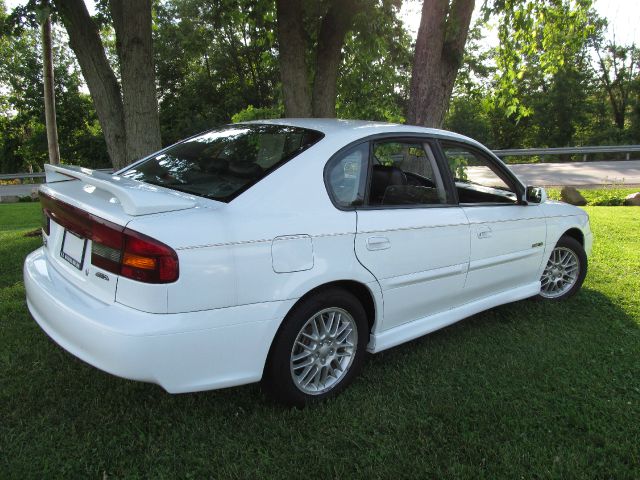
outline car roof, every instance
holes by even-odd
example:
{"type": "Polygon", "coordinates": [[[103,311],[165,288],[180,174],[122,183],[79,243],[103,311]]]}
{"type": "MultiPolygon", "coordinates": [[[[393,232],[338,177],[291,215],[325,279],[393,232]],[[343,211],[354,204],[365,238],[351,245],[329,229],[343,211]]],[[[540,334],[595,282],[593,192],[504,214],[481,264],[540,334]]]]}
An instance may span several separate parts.
{"type": "Polygon", "coordinates": [[[374,121],[321,118],[282,118],[280,119],[257,120],[241,123],[256,124],[268,124],[292,126],[319,131],[335,140],[339,139],[347,142],[352,141],[372,135],[389,133],[400,134],[425,134],[436,137],[465,141],[482,146],[478,142],[468,137],[452,132],[444,130],[403,124],[374,121]]]}

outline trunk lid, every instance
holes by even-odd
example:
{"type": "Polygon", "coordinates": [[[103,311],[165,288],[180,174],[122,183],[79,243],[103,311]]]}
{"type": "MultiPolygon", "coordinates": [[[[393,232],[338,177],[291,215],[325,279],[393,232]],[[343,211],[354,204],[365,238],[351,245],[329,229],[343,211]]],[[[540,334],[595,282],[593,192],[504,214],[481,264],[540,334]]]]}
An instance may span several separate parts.
{"type": "MultiPolygon", "coordinates": [[[[202,202],[196,197],[130,179],[78,167],[45,165],[46,181],[40,188],[41,201],[43,208],[44,246],[51,265],[74,285],[94,297],[106,303],[115,302],[117,285],[119,276],[92,264],[92,255],[91,224],[97,222],[122,232],[131,220],[139,216],[190,209],[199,206],[202,202]],[[47,235],[46,222],[49,226],[47,235]]],[[[217,202],[201,199],[209,205],[217,202]]]]}

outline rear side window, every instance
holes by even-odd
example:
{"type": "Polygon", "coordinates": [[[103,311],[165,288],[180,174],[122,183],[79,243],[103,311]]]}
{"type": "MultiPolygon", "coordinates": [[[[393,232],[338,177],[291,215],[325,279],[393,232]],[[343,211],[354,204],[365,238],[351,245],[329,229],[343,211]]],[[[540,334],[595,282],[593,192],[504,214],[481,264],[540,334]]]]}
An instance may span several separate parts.
{"type": "Polygon", "coordinates": [[[429,145],[418,141],[414,142],[396,141],[382,141],[374,144],[372,151],[372,160],[371,181],[369,191],[369,206],[405,206],[438,205],[447,203],[447,195],[437,167],[436,161],[429,145]]]}
{"type": "Polygon", "coordinates": [[[210,131],[175,145],[153,157],[124,171],[121,176],[204,197],[227,202],[249,188],[284,163],[293,158],[320,140],[324,135],[317,131],[282,125],[250,124],[252,125],[234,125],[210,131]]]}
{"type": "Polygon", "coordinates": [[[369,144],[365,143],[354,147],[339,155],[333,158],[327,166],[326,173],[326,181],[328,189],[336,204],[342,207],[346,207],[362,205],[364,200],[365,187],[367,174],[367,168],[369,149],[369,144]]]}

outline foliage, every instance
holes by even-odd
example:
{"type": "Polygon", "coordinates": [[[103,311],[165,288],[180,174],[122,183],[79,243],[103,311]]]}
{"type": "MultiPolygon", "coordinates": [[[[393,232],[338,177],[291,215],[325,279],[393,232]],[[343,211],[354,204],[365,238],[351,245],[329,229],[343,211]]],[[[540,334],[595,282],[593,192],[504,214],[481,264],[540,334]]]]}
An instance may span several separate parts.
{"type": "Polygon", "coordinates": [[[405,107],[408,98],[412,56],[411,40],[398,16],[398,8],[391,2],[381,1],[373,8],[369,8],[355,16],[353,32],[348,35],[343,51],[343,60],[339,68],[337,106],[338,118],[368,119],[402,123],[404,121],[405,107]]]}
{"type": "Polygon", "coordinates": [[[640,342],[640,237],[640,209],[635,207],[588,207],[595,239],[586,282],[578,296],[561,303],[522,301],[483,312],[445,329],[370,358],[361,378],[337,399],[305,410],[286,410],[265,400],[257,385],[190,394],[169,395],[157,386],[124,380],[102,372],[70,356],[48,338],[27,313],[21,269],[25,254],[41,245],[41,239],[23,236],[41,223],[38,203],[0,205],[0,366],[0,478],[40,477],[101,478],[298,478],[302,468],[321,478],[530,478],[533,471],[541,478],[635,478],[640,467],[637,420],[640,416],[640,364],[637,359],[640,342]]]}
{"type": "Polygon", "coordinates": [[[251,105],[256,109],[273,108],[279,104],[277,62],[275,50],[275,8],[273,2],[256,2],[249,0],[225,0],[214,2],[203,0],[169,0],[156,6],[154,44],[160,100],[160,118],[163,143],[169,144],[191,134],[228,122],[233,115],[251,105]]]}
{"type": "Polygon", "coordinates": [[[471,136],[494,148],[553,147],[583,145],[627,144],[640,142],[640,75],[638,71],[637,48],[632,46],[620,47],[604,41],[606,22],[591,9],[589,1],[547,0],[494,0],[485,10],[488,14],[489,24],[497,24],[501,42],[495,49],[487,50],[480,46],[478,28],[486,29],[483,21],[473,30],[465,55],[465,65],[461,70],[445,124],[446,128],[471,136]],[[626,106],[617,110],[624,112],[624,121],[616,119],[616,104],[626,106]],[[597,61],[599,48],[601,61],[597,61]]]}
{"type": "Polygon", "coordinates": [[[234,123],[263,119],[281,118],[284,114],[284,110],[282,106],[274,107],[254,108],[253,105],[249,105],[248,107],[233,115],[231,120],[234,123]]]}
{"type": "MultiPolygon", "coordinates": [[[[590,0],[494,0],[485,2],[485,14],[471,30],[444,127],[467,135],[495,148],[513,148],[640,143],[640,96],[639,49],[632,45],[619,45],[604,40],[605,21],[592,12],[590,0]],[[482,34],[490,27],[497,28],[501,43],[495,48],[488,48],[482,34]]],[[[283,105],[278,60],[275,1],[242,0],[165,0],[154,3],[154,47],[163,144],[170,144],[189,135],[232,121],[282,116],[283,105]]],[[[339,117],[403,122],[406,116],[413,47],[399,17],[397,0],[368,0],[362,3],[346,38],[339,69],[336,108],[339,117]]],[[[42,81],[37,12],[40,2],[32,0],[9,15],[0,0],[0,151],[0,171],[39,170],[47,158],[42,95],[42,81]]],[[[100,126],[75,59],[59,26],[54,29],[57,113],[62,161],[90,166],[108,166],[108,162],[100,126]]],[[[99,0],[95,17],[110,63],[118,77],[118,65],[107,0],[99,0]]],[[[325,2],[305,3],[310,50],[317,40],[319,23],[308,19],[322,16],[308,5],[323,11],[325,2]]],[[[310,51],[307,65],[313,71],[315,63],[310,51]]]]}
{"type": "MultiPolygon", "coordinates": [[[[614,41],[603,43],[599,38],[594,43],[594,49],[598,59],[597,76],[602,88],[607,94],[614,122],[621,136],[625,136],[624,132],[627,125],[630,107],[636,115],[640,101],[640,49],[634,45],[626,46],[617,45],[614,41]]],[[[635,129],[636,134],[640,133],[636,124],[635,129]]],[[[621,137],[622,141],[627,140],[621,137]]]]}
{"type": "Polygon", "coordinates": [[[595,31],[595,27],[591,21],[591,0],[497,0],[494,5],[493,12],[498,14],[498,35],[500,42],[495,59],[500,76],[497,99],[500,105],[505,108],[506,115],[526,116],[531,113],[531,107],[521,101],[520,89],[529,88],[557,73],[576,53],[580,52],[589,38],[595,31]]]}
{"type": "MultiPolygon", "coordinates": [[[[39,31],[26,25],[6,32],[0,38],[0,55],[4,59],[0,66],[0,172],[39,171],[48,157],[44,115],[42,72],[39,31]]],[[[58,29],[53,29],[56,103],[62,161],[92,167],[100,167],[108,165],[103,137],[89,96],[81,91],[82,79],[73,55],[66,46],[66,40],[58,29]]],[[[0,23],[10,21],[1,3],[0,5],[0,23]]]]}
{"type": "Polygon", "coordinates": [[[445,129],[461,133],[487,145],[494,145],[493,132],[495,125],[492,121],[491,114],[491,105],[490,100],[481,98],[465,96],[455,96],[451,101],[444,125],[445,129]]]}
{"type": "MultiPolygon", "coordinates": [[[[623,188],[621,185],[613,184],[604,188],[592,189],[580,189],[579,192],[585,198],[588,206],[619,206],[623,205],[625,197],[630,194],[638,191],[638,188],[623,188]]],[[[560,200],[560,189],[556,188],[547,189],[548,198],[555,200],[560,200]]]]}

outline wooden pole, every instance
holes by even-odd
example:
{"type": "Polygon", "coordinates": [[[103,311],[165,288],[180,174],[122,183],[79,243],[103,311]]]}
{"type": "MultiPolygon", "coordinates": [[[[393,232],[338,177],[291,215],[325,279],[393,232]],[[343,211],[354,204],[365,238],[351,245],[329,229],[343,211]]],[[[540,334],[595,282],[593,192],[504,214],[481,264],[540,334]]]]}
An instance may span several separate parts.
{"type": "MultiPolygon", "coordinates": [[[[51,23],[51,19],[48,11],[42,25],[43,68],[44,90],[45,116],[49,158],[50,163],[56,165],[60,163],[60,158],[56,118],[55,103],[54,76],[52,48],[51,23]]],[[[43,6],[48,9],[48,0],[43,0],[43,6]]]]}

